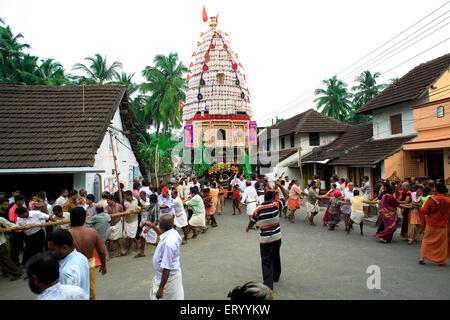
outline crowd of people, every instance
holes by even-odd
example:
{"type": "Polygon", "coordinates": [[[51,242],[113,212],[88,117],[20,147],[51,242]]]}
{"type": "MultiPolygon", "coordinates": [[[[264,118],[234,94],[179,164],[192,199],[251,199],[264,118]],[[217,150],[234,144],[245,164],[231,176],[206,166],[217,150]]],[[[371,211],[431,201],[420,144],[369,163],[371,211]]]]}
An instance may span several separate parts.
{"type": "MultiPolygon", "coordinates": [[[[134,180],[133,190],[124,190],[123,183],[115,193],[103,192],[99,200],[85,190],[74,190],[62,189],[57,199],[48,199],[44,190],[26,202],[19,190],[14,190],[10,198],[4,193],[0,193],[0,228],[6,228],[40,224],[47,221],[70,220],[70,223],[47,226],[38,226],[10,233],[9,246],[3,233],[0,229],[0,262],[3,274],[16,281],[23,275],[22,268],[26,266],[30,289],[40,294],[39,298],[72,297],[95,299],[95,268],[99,267],[101,274],[107,274],[106,262],[114,256],[128,256],[134,247],[138,252],[134,258],[145,257],[145,245],[156,245],[153,257],[155,276],[150,294],[151,299],[183,299],[184,295],[179,258],[180,245],[184,245],[209,229],[219,227],[219,216],[223,214],[226,198],[232,197],[233,215],[240,214],[245,205],[249,221],[246,231],[260,229],[260,251],[264,284],[267,290],[263,290],[265,298],[272,297],[273,283],[279,280],[281,272],[280,249],[281,245],[280,216],[294,224],[296,211],[300,209],[302,202],[305,209],[304,221],[315,227],[314,217],[320,212],[320,201],[328,203],[321,223],[331,231],[336,230],[344,217],[345,232],[350,233],[354,225],[359,225],[362,236],[364,220],[369,216],[369,206],[375,206],[378,212],[376,238],[383,243],[391,242],[398,225],[402,226],[400,236],[412,246],[423,236],[419,263],[424,264],[426,259],[442,265],[450,258],[449,235],[450,202],[446,185],[441,181],[409,178],[405,181],[390,181],[378,180],[373,191],[368,177],[364,177],[362,186],[355,186],[351,180],[333,176],[330,180],[331,189],[320,193],[321,180],[317,175],[303,190],[299,181],[271,173],[246,180],[242,174],[237,174],[228,182],[221,177],[175,177],[166,183],[160,182],[156,188],[146,180],[134,180]],[[55,264],[59,265],[59,272],[55,272],[55,264]],[[126,211],[125,215],[113,215],[126,211]],[[182,232],[182,238],[176,229],[182,232]]],[[[240,291],[236,289],[229,295],[234,297],[240,291]]],[[[256,289],[259,284],[252,284],[256,289]]]]}

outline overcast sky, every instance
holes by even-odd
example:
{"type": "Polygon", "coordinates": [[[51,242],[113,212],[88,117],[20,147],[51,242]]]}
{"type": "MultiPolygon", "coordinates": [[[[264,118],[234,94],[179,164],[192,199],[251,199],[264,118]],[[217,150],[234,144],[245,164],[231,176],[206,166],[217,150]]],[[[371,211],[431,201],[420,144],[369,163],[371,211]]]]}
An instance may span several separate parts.
{"type": "MultiPolygon", "coordinates": [[[[252,100],[253,118],[259,121],[258,126],[269,124],[271,115],[286,118],[314,107],[313,98],[305,94],[321,84],[322,80],[332,77],[442,5],[446,5],[425,20],[370,56],[338,76],[346,81],[351,88],[356,74],[368,67],[373,72],[377,71],[384,72],[447,39],[450,33],[449,18],[450,3],[443,0],[395,0],[359,1],[347,0],[284,1],[184,0],[148,1],[53,0],[0,0],[0,15],[15,33],[21,32],[24,36],[24,41],[32,46],[31,53],[42,58],[53,58],[62,63],[66,70],[71,71],[73,64],[97,53],[107,56],[109,62],[116,60],[121,61],[127,73],[136,72],[135,80],[142,81],[140,73],[145,66],[153,64],[153,57],[157,54],[167,54],[177,51],[185,66],[189,65],[201,32],[209,29],[208,24],[202,22],[202,8],[204,4],[209,17],[219,12],[219,28],[230,35],[233,50],[237,52],[244,67],[252,100]],[[372,68],[365,62],[414,32],[415,37],[435,24],[439,24],[399,49],[379,57],[373,64],[380,63],[372,68]],[[423,37],[427,37],[403,51],[400,51],[423,37]],[[445,26],[428,37],[432,31],[445,26]]],[[[390,78],[399,77],[417,65],[450,52],[450,40],[384,74],[379,82],[387,82],[390,78]]]]}

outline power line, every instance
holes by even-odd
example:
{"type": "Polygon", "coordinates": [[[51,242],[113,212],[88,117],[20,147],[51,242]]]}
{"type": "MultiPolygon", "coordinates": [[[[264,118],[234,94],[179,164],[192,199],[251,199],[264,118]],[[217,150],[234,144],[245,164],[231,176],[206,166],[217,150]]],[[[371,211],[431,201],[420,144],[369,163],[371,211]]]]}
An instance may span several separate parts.
{"type": "Polygon", "coordinates": [[[417,57],[426,52],[427,52],[432,49],[449,40],[450,38],[448,38],[444,40],[429,48],[416,55],[409,59],[404,61],[401,63],[381,73],[384,74],[385,74],[391,71],[407,62],[417,57]]]}
{"type": "MultiPolygon", "coordinates": [[[[429,34],[414,42],[408,46],[401,50],[397,52],[383,60],[371,66],[370,68],[373,68],[390,59],[410,47],[424,39],[428,37],[439,30],[450,24],[450,22],[435,30],[429,34]]],[[[416,38],[417,37],[415,37],[402,45],[402,46],[412,40],[416,38]]],[[[349,79],[347,78],[342,80],[345,81],[349,79]]],[[[391,53],[397,49],[394,49],[394,50],[389,53],[391,53]]]]}
{"type": "MultiPolygon", "coordinates": [[[[450,38],[448,38],[444,40],[429,48],[410,58],[391,68],[381,73],[384,74],[385,74],[397,68],[407,62],[423,54],[436,47],[449,40],[450,38]]],[[[304,104],[302,105],[298,105],[295,107],[299,109],[301,108],[307,105],[308,104],[304,104]]],[[[268,118],[267,117],[260,120],[258,121],[264,121],[268,118]]],[[[280,110],[275,111],[278,112],[280,112],[280,110]]],[[[287,111],[288,109],[287,110],[283,110],[283,111],[287,111]]],[[[309,99],[308,100],[309,102],[309,99]]]]}
{"type": "MultiPolygon", "coordinates": [[[[430,13],[418,21],[389,40],[382,45],[373,50],[368,54],[351,65],[345,69],[336,74],[337,75],[347,70],[362,60],[387,44],[398,37],[430,16],[445,6],[450,2],[447,2],[441,6],[430,13]]],[[[292,100],[288,103],[274,111],[269,113],[264,117],[259,119],[259,121],[264,121],[270,119],[275,114],[289,109],[290,105],[295,102],[299,99],[307,94],[311,95],[310,91],[313,91],[321,86],[321,84],[312,89],[303,93],[303,94],[292,100]]],[[[447,12],[435,19],[408,36],[408,37],[404,38],[401,42],[405,40],[416,33],[420,30],[427,26],[431,23],[449,12],[447,12]]],[[[447,19],[444,20],[433,26],[432,28],[441,23],[447,19]]],[[[425,32],[431,29],[429,27],[425,32]]],[[[436,29],[433,33],[437,31],[436,29]]],[[[431,32],[428,36],[432,34],[431,32]]],[[[389,50],[392,46],[391,47],[386,50],[389,50]]],[[[397,54],[403,51],[398,52],[397,54]]],[[[300,100],[304,101],[305,99],[300,100]]],[[[383,60],[385,61],[389,59],[383,60]]],[[[412,39],[407,42],[412,40],[412,39]]]]}
{"type": "MultiPolygon", "coordinates": [[[[447,17],[431,27],[427,29],[413,38],[407,41],[396,48],[395,47],[399,44],[406,40],[410,37],[441,17],[447,14],[450,10],[443,14],[422,27],[390,47],[385,50],[376,56],[372,58],[365,63],[366,66],[361,65],[361,66],[355,69],[350,73],[343,76],[342,79],[348,79],[348,76],[353,74],[359,70],[368,68],[373,63],[388,55],[394,51],[400,48],[411,41],[415,39],[424,33],[428,31],[450,18],[450,17],[447,17]],[[389,51],[387,54],[386,51],[389,51]],[[390,51],[389,50],[395,48],[390,51]]],[[[429,36],[435,32],[448,25],[448,23],[442,27],[438,28],[428,35],[422,38],[421,40],[429,36]]],[[[403,51],[410,46],[409,46],[395,54],[391,56],[391,57],[403,51]]],[[[370,67],[371,69],[376,65],[370,67]]],[[[419,42],[420,40],[416,42],[415,43],[419,42]]]]}
{"type": "Polygon", "coordinates": [[[375,49],[370,52],[366,55],[345,69],[338,73],[337,74],[337,75],[342,73],[343,72],[344,72],[360,61],[369,56],[373,53],[387,44],[401,35],[421,22],[430,16],[434,13],[438,11],[445,6],[450,3],[450,1],[447,1],[447,2],[424,17],[415,23],[398,34],[375,49]]]}

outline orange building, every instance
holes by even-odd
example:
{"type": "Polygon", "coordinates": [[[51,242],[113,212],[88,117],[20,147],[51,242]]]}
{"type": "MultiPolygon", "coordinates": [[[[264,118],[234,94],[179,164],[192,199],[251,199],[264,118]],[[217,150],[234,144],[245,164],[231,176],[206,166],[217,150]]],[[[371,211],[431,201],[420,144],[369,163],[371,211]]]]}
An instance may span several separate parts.
{"type": "Polygon", "coordinates": [[[417,105],[413,107],[414,119],[414,128],[418,133],[418,137],[413,141],[404,143],[403,152],[405,157],[414,161],[403,162],[408,167],[414,166],[418,172],[417,176],[424,175],[433,179],[438,178],[450,179],[450,97],[417,105]]]}

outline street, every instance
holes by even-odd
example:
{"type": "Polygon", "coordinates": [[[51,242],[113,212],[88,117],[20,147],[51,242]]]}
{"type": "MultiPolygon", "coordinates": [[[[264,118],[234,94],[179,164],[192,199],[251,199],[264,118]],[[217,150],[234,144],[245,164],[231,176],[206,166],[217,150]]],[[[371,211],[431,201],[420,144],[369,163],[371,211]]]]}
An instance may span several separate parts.
{"type": "MultiPolygon", "coordinates": [[[[450,266],[442,267],[428,261],[426,266],[419,265],[420,243],[412,246],[400,239],[398,229],[391,244],[381,244],[373,237],[375,227],[366,225],[364,237],[359,235],[359,227],[355,225],[349,236],[344,231],[343,220],[335,231],[329,231],[321,225],[323,210],[315,219],[317,226],[313,227],[303,221],[304,211],[303,207],[296,214],[295,224],[289,223],[287,219],[281,218],[282,245],[281,250],[282,271],[280,281],[274,284],[274,299],[450,299],[450,266]],[[367,280],[371,274],[365,272],[370,265],[379,265],[381,273],[381,289],[368,290],[367,280]]],[[[181,265],[185,299],[227,299],[227,292],[236,286],[252,280],[262,282],[259,248],[259,230],[244,231],[249,220],[243,207],[241,215],[232,216],[231,201],[227,200],[225,214],[217,217],[218,228],[211,228],[205,233],[181,247],[181,265]]],[[[96,288],[98,300],[112,299],[141,300],[149,299],[149,291],[153,276],[152,257],[155,247],[150,245],[146,249],[146,258],[134,259],[135,251],[125,257],[114,257],[107,263],[108,273],[104,276],[97,272],[96,288]]],[[[37,296],[29,290],[27,281],[21,279],[14,282],[0,278],[0,299],[32,299],[37,296]]]]}

